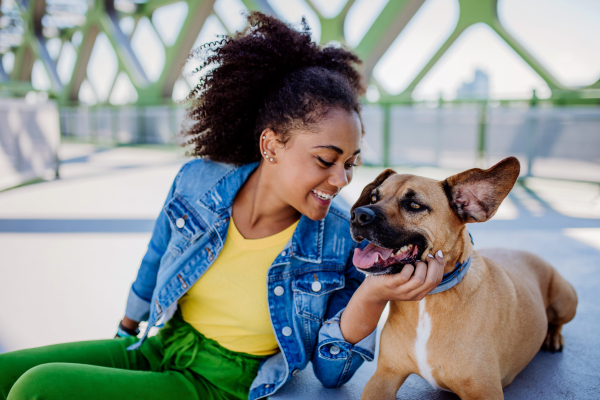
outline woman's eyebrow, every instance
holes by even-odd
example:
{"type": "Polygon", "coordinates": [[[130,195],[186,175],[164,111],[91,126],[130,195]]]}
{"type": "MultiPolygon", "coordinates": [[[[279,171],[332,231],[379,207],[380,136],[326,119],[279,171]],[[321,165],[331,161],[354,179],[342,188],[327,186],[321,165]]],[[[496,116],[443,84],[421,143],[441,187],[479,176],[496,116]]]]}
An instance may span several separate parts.
{"type": "MultiPolygon", "coordinates": [[[[324,145],[320,146],[316,146],[312,148],[324,148],[332,150],[341,155],[342,153],[343,155],[343,150],[336,146],[332,145],[324,145]]],[[[354,155],[356,155],[361,152],[361,149],[357,149],[353,154],[354,155]]]]}

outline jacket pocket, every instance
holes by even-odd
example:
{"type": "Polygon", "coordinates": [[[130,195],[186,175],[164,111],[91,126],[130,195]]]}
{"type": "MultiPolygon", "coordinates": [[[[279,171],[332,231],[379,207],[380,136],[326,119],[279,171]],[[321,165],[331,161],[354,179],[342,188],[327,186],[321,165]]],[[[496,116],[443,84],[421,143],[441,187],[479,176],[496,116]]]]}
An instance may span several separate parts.
{"type": "Polygon", "coordinates": [[[207,228],[201,218],[192,208],[183,197],[176,193],[172,200],[164,207],[164,210],[170,220],[173,231],[179,233],[188,241],[187,245],[182,246],[183,243],[177,243],[175,244],[178,249],[182,251],[191,243],[195,242],[197,240],[206,232],[207,228]]]}
{"type": "Polygon", "coordinates": [[[297,276],[292,283],[292,289],[294,293],[294,301],[297,314],[303,317],[319,323],[323,323],[323,317],[326,311],[329,297],[333,291],[342,289],[345,283],[343,274],[335,271],[320,271],[318,272],[312,272],[297,276]]]}

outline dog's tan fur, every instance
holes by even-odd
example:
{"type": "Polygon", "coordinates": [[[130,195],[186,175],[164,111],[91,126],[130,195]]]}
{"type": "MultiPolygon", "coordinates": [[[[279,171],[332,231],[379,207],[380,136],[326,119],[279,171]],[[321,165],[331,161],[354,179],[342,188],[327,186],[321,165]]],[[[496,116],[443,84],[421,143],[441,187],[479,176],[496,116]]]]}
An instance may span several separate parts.
{"type": "MultiPolygon", "coordinates": [[[[426,296],[421,306],[431,319],[431,329],[426,345],[426,363],[437,386],[455,393],[462,399],[503,399],[503,390],[542,348],[553,351],[562,351],[563,341],[560,328],[574,317],[577,304],[577,296],[572,286],[550,265],[539,257],[523,251],[492,249],[474,251],[465,224],[469,222],[482,222],[491,218],[516,181],[519,169],[518,160],[510,158],[485,171],[476,168],[454,176],[442,182],[411,175],[399,175],[388,169],[365,189],[353,209],[370,203],[369,199],[375,188],[380,199],[377,204],[392,225],[424,234],[430,245],[423,254],[422,259],[431,252],[441,249],[446,263],[445,273],[452,271],[457,262],[463,262],[471,255],[471,266],[461,283],[444,292],[426,296]],[[409,213],[398,207],[398,200],[410,189],[421,202],[432,207],[429,212],[409,213]]],[[[415,344],[419,322],[419,302],[390,302],[390,313],[382,332],[377,370],[364,389],[362,400],[395,399],[398,390],[408,376],[413,373],[424,376],[418,365],[415,344]]]]}

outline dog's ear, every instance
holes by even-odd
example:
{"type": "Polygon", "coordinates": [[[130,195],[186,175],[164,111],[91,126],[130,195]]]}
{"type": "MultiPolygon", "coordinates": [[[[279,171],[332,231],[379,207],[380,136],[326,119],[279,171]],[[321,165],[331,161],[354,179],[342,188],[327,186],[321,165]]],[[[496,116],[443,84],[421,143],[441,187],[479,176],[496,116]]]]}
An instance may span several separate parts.
{"type": "Polygon", "coordinates": [[[371,203],[370,199],[371,193],[374,189],[381,185],[388,177],[397,173],[391,169],[387,169],[381,173],[375,180],[363,188],[362,192],[359,198],[356,202],[351,208],[351,212],[356,208],[366,205],[371,203]]]}
{"type": "Polygon", "coordinates": [[[443,181],[442,185],[451,207],[463,222],[484,222],[490,219],[496,212],[500,204],[514,186],[520,172],[520,162],[514,157],[508,157],[487,170],[477,168],[471,169],[450,177],[443,181]]]}

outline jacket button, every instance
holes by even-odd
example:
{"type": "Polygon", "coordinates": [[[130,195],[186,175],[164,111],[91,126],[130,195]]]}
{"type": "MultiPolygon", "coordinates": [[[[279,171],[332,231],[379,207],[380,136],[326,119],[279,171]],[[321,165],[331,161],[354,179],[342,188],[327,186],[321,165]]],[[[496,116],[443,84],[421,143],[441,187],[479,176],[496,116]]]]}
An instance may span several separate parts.
{"type": "Polygon", "coordinates": [[[286,251],[282,251],[281,254],[282,258],[283,257],[286,255],[286,251]]]}
{"type": "Polygon", "coordinates": [[[176,221],[176,225],[179,229],[183,228],[185,224],[185,220],[182,218],[178,218],[176,221]]]}
{"type": "Polygon", "coordinates": [[[292,329],[289,327],[287,326],[282,329],[282,334],[287,337],[291,335],[292,333],[292,329]]]}
{"type": "Polygon", "coordinates": [[[337,346],[334,345],[330,347],[330,354],[335,355],[339,354],[341,350],[339,350],[341,349],[337,346]]]}
{"type": "Polygon", "coordinates": [[[311,287],[314,292],[319,292],[322,288],[322,284],[320,282],[316,281],[312,283],[311,287]]]}
{"type": "Polygon", "coordinates": [[[278,286],[274,288],[274,293],[276,296],[280,296],[284,294],[284,288],[282,286],[278,286]]]}
{"type": "Polygon", "coordinates": [[[299,369],[294,369],[291,374],[293,377],[297,376],[300,371],[299,369]]]}

